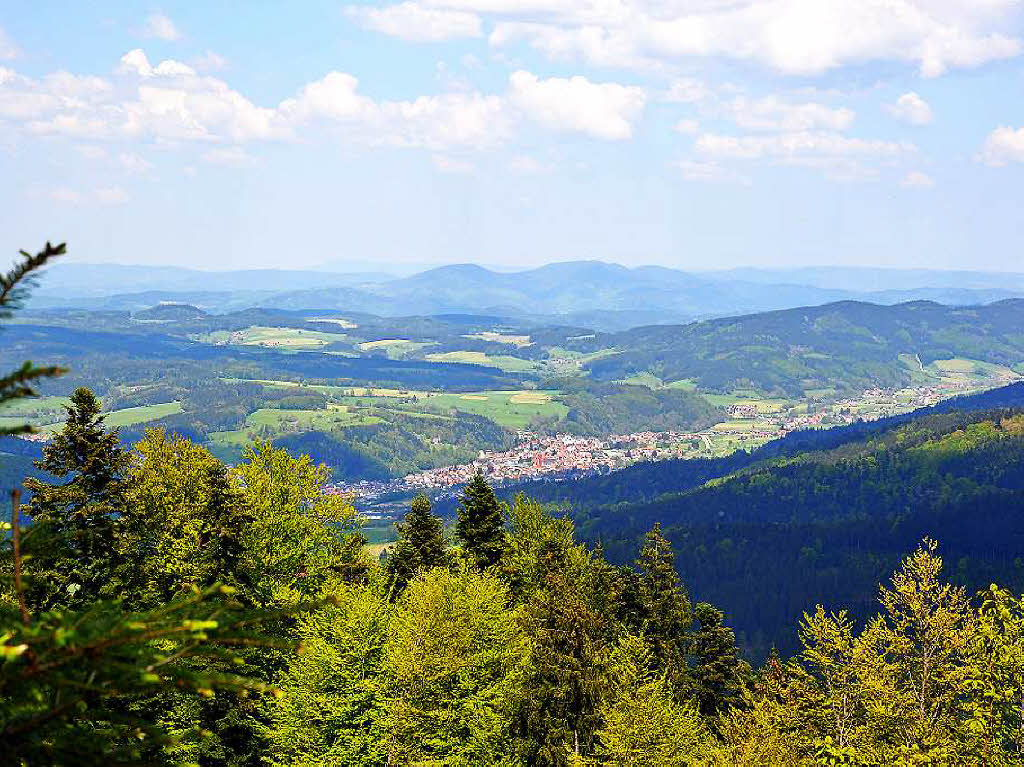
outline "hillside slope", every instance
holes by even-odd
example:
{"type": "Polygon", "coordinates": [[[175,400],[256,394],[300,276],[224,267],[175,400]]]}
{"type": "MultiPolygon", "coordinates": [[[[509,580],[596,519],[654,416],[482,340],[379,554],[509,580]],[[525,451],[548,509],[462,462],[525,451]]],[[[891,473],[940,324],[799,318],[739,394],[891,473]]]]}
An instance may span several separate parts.
{"type": "Polygon", "coordinates": [[[589,362],[585,368],[598,380],[615,380],[646,372],[666,381],[689,379],[706,389],[728,390],[751,387],[770,394],[797,395],[805,389],[826,388],[853,392],[876,386],[906,386],[935,361],[962,358],[1024,370],[1024,299],[1011,299],[984,306],[952,307],[929,302],[910,302],[891,307],[851,301],[707,321],[681,326],[648,326],[598,338],[599,344],[618,349],[618,353],[589,362]]]}
{"type": "MultiPolygon", "coordinates": [[[[795,647],[794,627],[803,612],[818,603],[849,606],[864,615],[871,607],[875,585],[924,535],[938,539],[954,568],[953,579],[975,590],[997,580],[1017,590],[1024,588],[1024,565],[1019,558],[1024,546],[1024,384],[1019,384],[988,400],[1018,406],[983,411],[948,409],[867,428],[867,432],[821,432],[822,444],[801,451],[778,444],[764,448],[758,459],[746,460],[741,455],[715,462],[671,462],[645,465],[582,485],[564,501],[581,534],[617,561],[630,562],[645,531],[659,521],[676,548],[678,568],[695,598],[712,601],[723,608],[749,651],[760,656],[774,645],[787,652],[795,647]],[[621,491],[625,481],[644,483],[661,491],[634,501],[621,491]]],[[[521,488],[543,498],[542,488],[521,488]]]]}

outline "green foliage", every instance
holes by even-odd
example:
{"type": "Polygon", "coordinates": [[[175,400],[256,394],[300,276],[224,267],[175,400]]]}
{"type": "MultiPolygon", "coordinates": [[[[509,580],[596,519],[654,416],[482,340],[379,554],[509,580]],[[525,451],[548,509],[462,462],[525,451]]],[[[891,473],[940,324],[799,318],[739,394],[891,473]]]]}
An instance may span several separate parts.
{"type": "Polygon", "coordinates": [[[384,726],[389,763],[403,764],[488,765],[516,764],[511,727],[512,715],[523,693],[522,685],[530,653],[530,643],[520,624],[517,611],[508,609],[508,589],[495,575],[466,569],[455,572],[435,568],[414,580],[405,591],[390,626],[383,659],[384,726]]]}
{"type": "Polygon", "coordinates": [[[282,693],[271,702],[266,733],[268,740],[268,762],[276,767],[316,767],[327,764],[350,765],[384,765],[387,759],[386,741],[382,721],[385,711],[380,673],[383,653],[393,609],[375,585],[338,584],[328,588],[332,604],[302,616],[294,634],[302,642],[302,651],[293,657],[277,683],[282,693]]]}
{"type": "Polygon", "coordinates": [[[671,544],[663,535],[659,523],[647,533],[636,564],[639,575],[639,596],[642,619],[641,630],[651,649],[656,668],[668,678],[681,695],[688,695],[690,684],[687,656],[689,652],[689,629],[693,619],[689,601],[674,566],[674,556],[671,544]]]}
{"type": "Polygon", "coordinates": [[[481,473],[477,472],[467,485],[460,501],[455,529],[456,535],[464,550],[478,568],[484,569],[496,564],[502,556],[507,544],[504,528],[504,523],[502,506],[481,473]]]}
{"type": "Polygon", "coordinates": [[[654,672],[655,660],[643,638],[628,635],[622,638],[612,653],[611,666],[612,691],[601,709],[603,723],[597,734],[596,763],[626,767],[680,767],[694,763],[710,740],[710,732],[695,705],[676,703],[672,686],[665,677],[654,672]]]}
{"type": "Polygon", "coordinates": [[[404,521],[397,524],[398,540],[388,553],[386,567],[389,583],[389,590],[393,598],[397,598],[409,582],[417,573],[444,565],[447,561],[447,552],[442,521],[432,513],[430,501],[425,495],[419,495],[413,501],[404,521]]]}
{"type": "Polygon", "coordinates": [[[743,683],[750,671],[748,664],[741,659],[733,630],[724,625],[722,612],[709,604],[699,602],[693,613],[699,626],[690,639],[690,649],[694,664],[692,672],[694,696],[701,712],[707,716],[714,716],[739,703],[743,683]]]}
{"type": "Polygon", "coordinates": [[[28,598],[32,608],[80,607],[102,596],[116,595],[112,578],[116,564],[115,538],[118,517],[125,512],[124,476],[128,466],[128,456],[120,446],[116,432],[105,430],[99,402],[88,389],[77,389],[72,396],[65,425],[47,444],[36,467],[54,477],[66,479],[64,483],[51,483],[35,478],[27,478],[24,485],[33,495],[25,510],[34,522],[29,544],[46,538],[46,545],[28,548],[33,554],[30,565],[33,582],[28,598]]]}

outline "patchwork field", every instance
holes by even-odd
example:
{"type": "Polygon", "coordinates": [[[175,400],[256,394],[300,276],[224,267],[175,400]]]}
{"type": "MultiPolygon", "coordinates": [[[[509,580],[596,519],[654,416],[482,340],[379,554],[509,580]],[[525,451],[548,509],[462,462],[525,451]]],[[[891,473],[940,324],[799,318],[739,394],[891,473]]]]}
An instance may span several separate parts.
{"type": "Polygon", "coordinates": [[[207,343],[223,345],[257,346],[290,351],[318,351],[329,345],[348,341],[349,337],[344,334],[327,333],[319,331],[294,328],[253,326],[240,331],[216,331],[198,336],[194,339],[207,343]]]}

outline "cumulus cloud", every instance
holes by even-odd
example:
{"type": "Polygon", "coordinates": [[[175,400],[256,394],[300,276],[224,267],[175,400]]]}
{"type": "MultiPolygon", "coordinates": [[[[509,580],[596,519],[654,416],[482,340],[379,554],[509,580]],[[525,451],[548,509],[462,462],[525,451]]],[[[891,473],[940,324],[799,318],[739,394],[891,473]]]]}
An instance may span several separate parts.
{"type": "Polygon", "coordinates": [[[0,60],[11,60],[18,57],[19,53],[19,49],[3,28],[4,27],[0,27],[0,60]]]}
{"type": "Polygon", "coordinates": [[[697,57],[724,57],[756,62],[790,75],[815,75],[846,66],[874,62],[904,62],[915,66],[923,77],[935,77],[951,69],[970,68],[1021,54],[1021,39],[1010,32],[1018,0],[988,0],[982,3],[957,3],[943,0],[739,0],[687,3],[670,0],[622,0],[602,3],[518,2],[511,0],[433,0],[432,5],[495,15],[496,21],[489,41],[496,46],[524,43],[553,58],[572,58],[600,66],[649,66],[697,57]]]}
{"type": "Polygon", "coordinates": [[[706,84],[699,80],[692,78],[678,78],[671,83],[669,87],[661,96],[662,100],[673,103],[698,103],[710,97],[712,93],[706,84]]]}
{"type": "Polygon", "coordinates": [[[993,131],[989,136],[978,158],[982,162],[995,167],[999,167],[1012,163],[1019,163],[1024,162],[1024,128],[1015,129],[1008,126],[1001,126],[993,131]]]}
{"type": "Polygon", "coordinates": [[[627,139],[632,137],[634,125],[643,111],[646,99],[642,88],[614,83],[594,83],[583,77],[539,79],[536,75],[520,70],[512,74],[509,81],[511,102],[535,121],[557,130],[579,132],[597,138],[609,140],[627,139]]]}
{"type": "Polygon", "coordinates": [[[158,39],[166,41],[175,41],[181,39],[181,34],[174,23],[168,16],[159,13],[150,15],[146,20],[143,30],[144,36],[158,39]]]}
{"type": "Polygon", "coordinates": [[[190,60],[192,65],[198,71],[207,73],[224,71],[228,66],[228,60],[224,57],[212,51],[211,50],[190,60]]]}
{"type": "Polygon", "coordinates": [[[930,124],[933,119],[933,112],[929,104],[915,92],[909,92],[900,96],[895,103],[886,106],[887,111],[899,120],[918,126],[930,124]]]}
{"type": "Polygon", "coordinates": [[[912,188],[923,189],[935,187],[935,182],[930,176],[923,172],[919,171],[910,171],[899,181],[901,187],[914,189],[912,188]]]}
{"type": "Polygon", "coordinates": [[[847,108],[833,108],[817,103],[805,103],[793,104],[785,102],[775,96],[756,99],[749,99],[745,97],[737,97],[723,106],[723,110],[741,127],[748,130],[793,132],[817,130],[842,131],[848,128],[855,120],[855,113],[847,108]]]}
{"type": "Polygon", "coordinates": [[[479,37],[483,35],[481,18],[477,14],[456,10],[443,10],[427,8],[416,2],[405,2],[380,8],[364,6],[348,6],[346,13],[366,28],[406,40],[426,42],[437,42],[454,39],[479,37]]]}

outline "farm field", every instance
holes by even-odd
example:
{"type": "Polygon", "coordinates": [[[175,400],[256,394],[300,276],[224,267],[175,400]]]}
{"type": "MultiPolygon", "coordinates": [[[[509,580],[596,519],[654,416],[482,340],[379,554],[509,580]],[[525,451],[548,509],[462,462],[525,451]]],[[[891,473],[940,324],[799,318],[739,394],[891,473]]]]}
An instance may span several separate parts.
{"type": "Polygon", "coordinates": [[[121,409],[110,412],[105,417],[105,424],[109,427],[128,427],[152,421],[182,412],[183,408],[179,401],[169,402],[121,409]]]}
{"type": "Polygon", "coordinates": [[[225,345],[257,346],[289,351],[316,351],[335,343],[343,343],[350,340],[346,334],[325,333],[321,331],[292,328],[252,326],[243,330],[237,331],[219,330],[197,336],[194,340],[212,344],[225,345]]]}
{"type": "Polygon", "coordinates": [[[520,391],[485,391],[462,394],[441,394],[429,396],[422,404],[427,408],[437,411],[455,410],[486,417],[507,428],[514,429],[524,429],[534,418],[562,417],[568,412],[568,408],[554,398],[560,393],[556,390],[524,390],[520,391]]]}
{"type": "Polygon", "coordinates": [[[541,366],[536,362],[508,355],[489,355],[482,352],[470,351],[453,351],[440,353],[430,353],[425,355],[425,359],[436,362],[453,362],[482,365],[497,368],[507,372],[528,372],[538,370],[541,366]]]}
{"type": "Polygon", "coordinates": [[[379,339],[381,340],[368,341],[357,344],[357,348],[361,351],[383,350],[389,359],[403,359],[415,353],[424,348],[435,345],[433,342],[418,342],[405,339],[379,339]]]}

